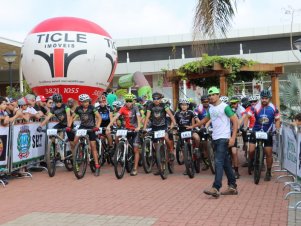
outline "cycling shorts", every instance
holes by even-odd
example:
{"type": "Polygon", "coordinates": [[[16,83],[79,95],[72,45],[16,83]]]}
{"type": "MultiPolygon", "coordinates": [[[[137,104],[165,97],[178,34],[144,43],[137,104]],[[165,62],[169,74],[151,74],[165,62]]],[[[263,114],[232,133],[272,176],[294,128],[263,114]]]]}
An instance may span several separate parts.
{"type": "MultiPolygon", "coordinates": [[[[74,133],[70,131],[71,132],[68,132],[66,131],[67,136],[69,141],[74,141],[74,137],[75,137],[74,133]]],[[[64,125],[61,125],[63,124],[59,123],[57,124],[52,128],[55,129],[64,129],[68,126],[64,125]]],[[[72,124],[71,129],[73,126],[72,124]]]]}

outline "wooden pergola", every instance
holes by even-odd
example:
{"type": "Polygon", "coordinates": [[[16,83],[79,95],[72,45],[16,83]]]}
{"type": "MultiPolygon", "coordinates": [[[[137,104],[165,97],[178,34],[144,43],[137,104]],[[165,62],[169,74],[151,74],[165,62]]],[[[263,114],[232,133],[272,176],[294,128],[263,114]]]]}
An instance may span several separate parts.
{"type": "MultiPolygon", "coordinates": [[[[240,68],[240,72],[264,72],[268,73],[271,77],[272,87],[272,102],[276,105],[278,109],[280,108],[279,85],[279,76],[284,73],[284,66],[281,64],[259,64],[259,63],[252,66],[244,66],[240,68]]],[[[231,73],[231,70],[223,68],[221,64],[217,63],[214,63],[213,68],[206,70],[202,73],[195,73],[187,74],[186,78],[188,81],[193,79],[213,77],[219,77],[220,85],[220,95],[227,95],[228,86],[226,77],[231,73]]],[[[179,85],[182,77],[178,75],[176,69],[171,71],[167,71],[166,74],[168,79],[172,84],[173,105],[175,109],[179,98],[179,85]]]]}

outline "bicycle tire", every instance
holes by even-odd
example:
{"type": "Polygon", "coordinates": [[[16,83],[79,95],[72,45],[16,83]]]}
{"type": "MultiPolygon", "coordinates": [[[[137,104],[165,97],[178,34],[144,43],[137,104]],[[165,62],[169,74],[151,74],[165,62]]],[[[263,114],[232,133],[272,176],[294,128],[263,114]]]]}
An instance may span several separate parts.
{"type": "Polygon", "coordinates": [[[56,169],[56,154],[57,154],[56,150],[56,146],[55,142],[50,141],[48,145],[48,147],[46,155],[46,161],[48,173],[49,177],[53,177],[55,175],[56,169]]]}
{"type": "Polygon", "coordinates": [[[207,141],[207,149],[208,153],[209,167],[213,175],[214,173],[215,175],[215,168],[214,151],[212,145],[210,141],[207,141]]]}
{"type": "Polygon", "coordinates": [[[87,148],[82,146],[84,145],[82,143],[78,143],[75,147],[75,152],[73,158],[73,171],[77,179],[81,179],[85,176],[87,165],[87,154],[88,156],[87,148]]]}
{"type": "Polygon", "coordinates": [[[152,171],[153,161],[153,154],[151,141],[149,139],[145,139],[142,146],[142,154],[141,152],[142,160],[142,165],[144,170],[146,174],[150,173],[152,171]]]}
{"type": "Polygon", "coordinates": [[[124,175],[125,171],[125,165],[126,159],[124,155],[125,149],[125,145],[123,141],[121,141],[117,146],[114,155],[114,169],[115,175],[117,179],[122,179],[124,175]],[[119,171],[118,166],[120,166],[121,167],[119,171]]]}
{"type": "Polygon", "coordinates": [[[194,168],[196,173],[200,173],[201,158],[194,157],[196,158],[195,159],[193,162],[194,164],[194,168]]]}
{"type": "Polygon", "coordinates": [[[191,144],[188,142],[184,142],[184,148],[183,152],[184,156],[184,163],[186,170],[187,174],[191,179],[194,178],[195,173],[194,168],[192,152],[191,144]]]}
{"type": "Polygon", "coordinates": [[[181,146],[181,142],[182,141],[178,140],[176,146],[176,158],[179,165],[183,165],[184,163],[183,154],[183,150],[181,146]]]}
{"type": "Polygon", "coordinates": [[[263,148],[261,144],[258,144],[256,148],[254,159],[254,183],[257,184],[259,183],[261,175],[262,168],[264,159],[264,155],[263,148]]]}
{"type": "Polygon", "coordinates": [[[67,155],[68,157],[64,161],[65,168],[69,171],[72,171],[73,169],[73,158],[72,154],[70,156],[70,154],[68,155],[68,153],[71,153],[72,153],[71,150],[69,151],[67,151],[67,155]]]}
{"type": "Polygon", "coordinates": [[[126,160],[125,164],[127,172],[130,173],[132,170],[134,166],[134,162],[135,156],[134,152],[131,146],[129,144],[128,149],[128,151],[126,156],[126,160]]]}
{"type": "Polygon", "coordinates": [[[166,153],[166,149],[162,143],[158,143],[156,146],[156,154],[157,164],[160,175],[163,180],[167,179],[168,174],[167,171],[168,170],[167,163],[166,159],[167,159],[166,153]]]}

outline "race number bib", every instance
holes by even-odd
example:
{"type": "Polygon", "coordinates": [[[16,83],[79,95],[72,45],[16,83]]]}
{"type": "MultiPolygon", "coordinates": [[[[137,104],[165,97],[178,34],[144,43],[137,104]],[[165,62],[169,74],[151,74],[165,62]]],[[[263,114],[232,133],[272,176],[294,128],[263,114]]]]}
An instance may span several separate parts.
{"type": "Polygon", "coordinates": [[[78,129],[76,132],[76,136],[86,136],[87,134],[87,130],[83,129],[78,129]]]}
{"type": "Polygon", "coordinates": [[[165,137],[165,130],[158,130],[160,131],[155,131],[154,134],[154,138],[160,138],[165,137]]]}
{"type": "Polygon", "coordinates": [[[191,138],[191,131],[185,131],[187,132],[182,132],[181,135],[182,140],[183,139],[187,138],[191,138]]]}
{"type": "Polygon", "coordinates": [[[268,138],[268,134],[265,132],[259,131],[261,132],[256,132],[255,137],[256,135],[256,139],[258,139],[267,140],[268,138]]]}
{"type": "Polygon", "coordinates": [[[127,134],[127,130],[117,130],[116,135],[117,136],[126,136],[127,134]]]}
{"type": "Polygon", "coordinates": [[[57,129],[47,129],[47,135],[50,136],[57,135],[57,129]]]}
{"type": "Polygon", "coordinates": [[[103,128],[99,128],[99,130],[94,133],[97,135],[104,133],[103,132],[103,128]]]}

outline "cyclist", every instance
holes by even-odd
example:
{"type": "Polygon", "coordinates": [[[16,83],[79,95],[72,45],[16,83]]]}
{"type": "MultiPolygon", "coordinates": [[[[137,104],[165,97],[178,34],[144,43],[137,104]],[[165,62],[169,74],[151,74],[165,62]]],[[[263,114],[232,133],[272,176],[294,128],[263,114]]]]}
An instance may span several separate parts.
{"type": "MultiPolygon", "coordinates": [[[[240,100],[238,97],[233,96],[233,97],[230,98],[230,104],[232,109],[236,114],[239,120],[238,122],[238,126],[240,129],[240,125],[245,121],[243,121],[244,117],[248,117],[243,113],[245,113],[245,109],[239,104],[240,100]]],[[[237,140],[237,138],[236,137],[234,146],[231,149],[232,159],[232,163],[235,171],[235,175],[236,179],[239,179],[240,175],[238,169],[238,163],[239,165],[238,159],[237,140]]]]}
{"type": "MultiPolygon", "coordinates": [[[[110,122],[111,117],[110,119],[111,112],[110,108],[107,104],[107,100],[105,96],[102,96],[104,97],[100,99],[100,102],[96,103],[95,106],[99,113],[102,119],[102,121],[100,127],[104,127],[103,128],[108,126],[110,122]]],[[[109,152],[112,153],[113,151],[113,146],[112,137],[110,131],[106,130],[105,133],[108,141],[109,147],[109,152]]]]}
{"type": "MultiPolygon", "coordinates": [[[[73,120],[69,122],[68,123],[68,127],[71,128],[71,125],[74,120],[78,117],[80,118],[80,124],[79,129],[93,129],[93,131],[87,133],[89,137],[91,150],[92,152],[95,163],[95,176],[99,176],[100,170],[100,165],[98,159],[98,154],[96,146],[96,136],[95,132],[99,130],[100,125],[102,121],[102,119],[99,113],[96,108],[92,105],[91,104],[91,99],[88,94],[80,94],[78,98],[79,98],[80,106],[77,107],[74,112],[73,120]]],[[[79,141],[79,137],[75,135],[74,141],[74,145],[76,145],[79,141]]]]}
{"type": "MultiPolygon", "coordinates": [[[[195,120],[193,120],[197,118],[197,116],[193,111],[189,110],[188,111],[189,105],[190,103],[188,99],[180,99],[179,102],[179,106],[180,110],[175,113],[175,120],[178,125],[179,129],[179,134],[181,134],[181,132],[187,131],[187,126],[190,126],[195,124],[195,120]]],[[[200,139],[197,133],[194,132],[192,135],[192,139],[193,139],[195,143],[195,148],[196,146],[197,150],[200,144],[200,139]]],[[[188,174],[187,173],[185,170],[184,175],[188,174]]],[[[199,151],[194,152],[198,154],[199,154],[199,151]]],[[[201,156],[197,156],[198,159],[201,156]]]]}
{"type": "Polygon", "coordinates": [[[209,111],[206,117],[202,120],[198,122],[194,125],[187,128],[194,128],[203,125],[211,119],[212,123],[213,130],[212,137],[215,154],[215,179],[211,189],[204,190],[205,194],[218,198],[220,194],[219,190],[222,186],[223,171],[225,171],[228,181],[228,189],[220,193],[223,195],[238,195],[237,186],[235,176],[231,164],[229,156],[228,147],[232,147],[234,145],[237,132],[238,121],[237,117],[230,107],[226,104],[221,101],[219,97],[220,90],[215,87],[211,87],[208,91],[209,100],[212,105],[210,106],[209,111]],[[231,134],[231,128],[230,121],[233,124],[232,129],[233,127],[232,137],[231,134]]]}
{"type": "MultiPolygon", "coordinates": [[[[170,110],[170,106],[161,102],[163,95],[157,92],[156,92],[152,94],[153,102],[148,105],[147,110],[146,116],[143,129],[145,130],[148,124],[149,119],[151,118],[151,121],[152,131],[167,130],[168,125],[167,122],[166,117],[167,119],[166,114],[168,114],[171,120],[171,126],[170,124],[171,129],[174,125],[176,125],[175,119],[173,115],[170,110]]],[[[166,132],[165,137],[165,139],[169,153],[169,158],[172,162],[175,159],[173,151],[173,143],[168,134],[166,132]]],[[[159,172],[156,172],[155,175],[159,175],[159,172]]]]}
{"type": "MultiPolygon", "coordinates": [[[[194,112],[197,116],[199,120],[201,120],[205,118],[208,112],[209,108],[209,99],[207,95],[203,95],[201,98],[201,104],[198,105],[197,108],[195,108],[194,112]]],[[[202,168],[203,171],[208,170],[209,168],[208,156],[207,145],[204,145],[203,147],[204,149],[203,154],[204,160],[203,160],[205,164],[204,165],[202,168]]],[[[203,129],[205,129],[209,126],[210,122],[210,121],[205,125],[204,124],[203,129]]]]}
{"type": "Polygon", "coordinates": [[[128,130],[135,131],[131,138],[134,151],[135,155],[134,167],[131,173],[129,174],[132,176],[136,176],[138,173],[139,152],[140,138],[138,132],[140,129],[140,123],[141,119],[140,114],[138,107],[133,104],[135,96],[133,94],[129,93],[124,96],[125,102],[126,102],[125,106],[121,107],[118,113],[116,114],[107,127],[107,129],[109,132],[111,127],[117,119],[121,116],[123,116],[125,121],[125,128],[128,130]]]}
{"type": "Polygon", "coordinates": [[[56,93],[52,95],[52,99],[55,103],[54,107],[51,108],[49,113],[47,114],[45,119],[41,122],[39,127],[37,129],[38,133],[42,131],[42,127],[55,115],[58,120],[60,122],[53,127],[55,129],[66,129],[67,136],[70,143],[71,149],[72,151],[74,148],[74,133],[70,131],[73,126],[72,121],[71,111],[69,107],[63,103],[62,104],[62,99],[63,99],[61,94],[56,93]],[[70,127],[66,126],[71,122],[70,127]]]}
{"type": "MultiPolygon", "coordinates": [[[[255,122],[254,126],[252,130],[255,131],[261,131],[268,132],[272,131],[273,124],[275,121],[276,132],[279,133],[280,125],[280,115],[278,109],[270,102],[271,96],[271,92],[265,89],[261,91],[260,96],[261,100],[248,112],[249,117],[255,116],[255,122]]],[[[269,135],[267,140],[264,141],[264,149],[266,157],[266,161],[267,169],[266,174],[264,180],[269,182],[271,179],[271,170],[273,162],[272,152],[273,140],[271,135],[269,135]]],[[[250,141],[250,150],[249,154],[250,164],[251,169],[254,156],[255,146],[255,141],[256,143],[255,137],[252,137],[250,141]]]]}

